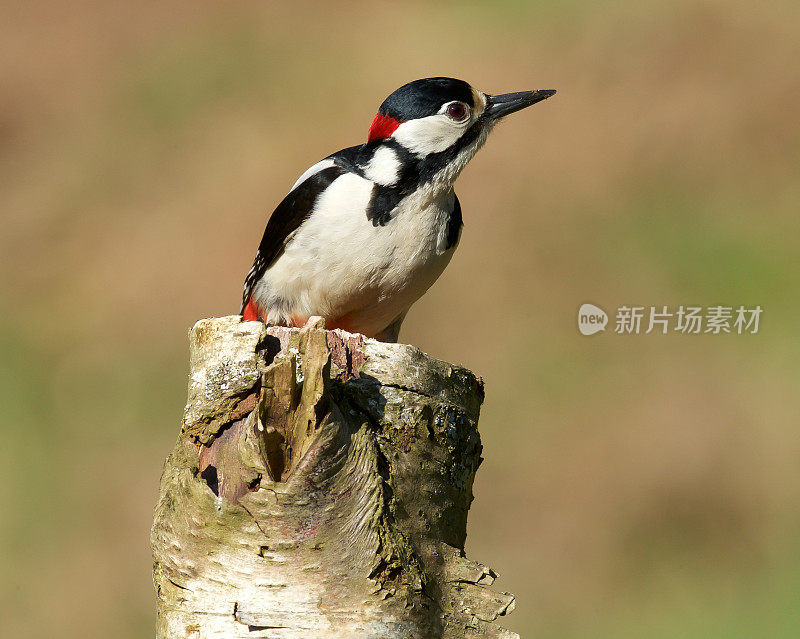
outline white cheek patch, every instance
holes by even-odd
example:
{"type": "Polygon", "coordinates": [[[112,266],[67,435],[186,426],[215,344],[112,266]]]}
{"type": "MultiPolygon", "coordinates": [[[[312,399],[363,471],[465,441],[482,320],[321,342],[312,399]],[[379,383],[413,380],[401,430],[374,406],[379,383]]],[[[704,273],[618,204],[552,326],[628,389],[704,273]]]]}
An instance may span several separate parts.
{"type": "Polygon", "coordinates": [[[438,114],[404,122],[395,130],[392,137],[411,152],[419,156],[425,156],[429,154],[444,151],[455,143],[463,133],[464,128],[455,123],[448,117],[442,114],[438,114]]]}
{"type": "Polygon", "coordinates": [[[492,123],[486,123],[475,140],[459,152],[457,156],[441,170],[435,175],[434,182],[446,185],[451,185],[455,180],[466,165],[484,144],[492,128],[492,123]]]}
{"type": "Polygon", "coordinates": [[[369,163],[363,168],[365,176],[370,180],[384,186],[389,186],[396,183],[399,175],[400,163],[397,154],[393,149],[386,147],[379,147],[375,152],[369,163]]]}

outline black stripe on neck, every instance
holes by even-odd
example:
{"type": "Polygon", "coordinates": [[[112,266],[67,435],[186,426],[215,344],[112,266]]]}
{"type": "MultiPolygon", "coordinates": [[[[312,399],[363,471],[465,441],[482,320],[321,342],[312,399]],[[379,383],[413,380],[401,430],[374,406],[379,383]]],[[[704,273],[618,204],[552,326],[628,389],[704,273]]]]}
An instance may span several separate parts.
{"type": "MultiPolygon", "coordinates": [[[[395,185],[387,186],[374,184],[371,199],[367,209],[367,217],[374,226],[384,226],[392,219],[392,213],[402,200],[422,186],[433,181],[436,175],[454,161],[461,151],[476,141],[484,125],[483,118],[480,118],[448,149],[421,157],[415,155],[393,138],[367,143],[358,149],[359,163],[366,164],[381,144],[393,149],[397,154],[400,164],[398,180],[395,185]]],[[[356,171],[363,175],[363,171],[356,171]]]]}

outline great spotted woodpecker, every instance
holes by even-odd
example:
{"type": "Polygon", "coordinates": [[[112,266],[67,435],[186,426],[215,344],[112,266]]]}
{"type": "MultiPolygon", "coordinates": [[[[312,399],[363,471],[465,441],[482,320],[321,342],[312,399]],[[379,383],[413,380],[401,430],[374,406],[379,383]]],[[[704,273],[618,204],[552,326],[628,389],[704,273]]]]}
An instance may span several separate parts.
{"type": "Polygon", "coordinates": [[[382,104],[370,127],[367,142],[332,154],[303,173],[269,219],[253,265],[246,278],[241,311],[244,320],[262,320],[271,325],[302,326],[311,315],[324,316],[328,328],[340,328],[386,341],[395,341],[407,311],[439,277],[450,260],[458,242],[462,225],[461,207],[452,184],[501,118],[552,96],[555,90],[526,91],[499,95],[488,95],[457,79],[438,77],[412,81],[393,92],[382,104]]]}

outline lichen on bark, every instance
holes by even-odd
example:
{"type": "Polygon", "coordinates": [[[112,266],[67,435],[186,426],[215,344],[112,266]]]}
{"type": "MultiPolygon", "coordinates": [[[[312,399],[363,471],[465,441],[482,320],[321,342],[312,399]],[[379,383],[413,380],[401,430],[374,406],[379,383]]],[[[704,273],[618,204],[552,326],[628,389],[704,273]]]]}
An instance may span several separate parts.
{"type": "Polygon", "coordinates": [[[482,381],[464,368],[442,363],[407,345],[381,343],[341,331],[326,331],[318,320],[301,329],[271,327],[233,317],[199,321],[190,333],[191,359],[189,398],[177,444],[166,462],[151,536],[158,610],[158,639],[265,637],[277,638],[338,637],[517,637],[496,623],[515,606],[513,596],[490,589],[496,573],[465,557],[466,522],[481,451],[477,425],[483,393],[482,381]]]}

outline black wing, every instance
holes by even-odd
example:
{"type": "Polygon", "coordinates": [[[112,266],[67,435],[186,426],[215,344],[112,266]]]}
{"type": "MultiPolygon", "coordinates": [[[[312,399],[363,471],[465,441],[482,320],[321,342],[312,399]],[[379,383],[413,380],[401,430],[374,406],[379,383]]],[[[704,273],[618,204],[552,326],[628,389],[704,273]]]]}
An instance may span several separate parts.
{"type": "Polygon", "coordinates": [[[282,200],[269,219],[252,267],[245,280],[241,314],[249,300],[253,287],[261,278],[265,272],[281,254],[289,238],[309,216],[319,195],[337,178],[347,171],[343,167],[332,166],[315,173],[302,182],[282,200]]]}
{"type": "Polygon", "coordinates": [[[460,203],[454,192],[454,204],[448,221],[447,234],[447,241],[446,250],[455,246],[458,242],[463,224],[462,212],[460,203]]]}
{"type": "Polygon", "coordinates": [[[366,145],[358,145],[343,149],[326,157],[325,159],[330,159],[335,161],[336,165],[346,169],[348,171],[357,173],[361,173],[358,164],[359,158],[366,145]]]}

